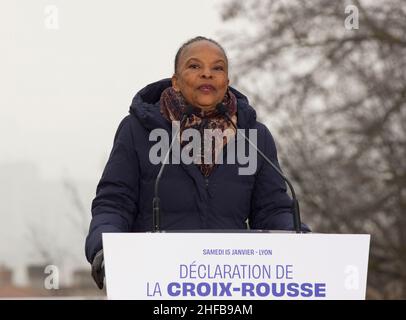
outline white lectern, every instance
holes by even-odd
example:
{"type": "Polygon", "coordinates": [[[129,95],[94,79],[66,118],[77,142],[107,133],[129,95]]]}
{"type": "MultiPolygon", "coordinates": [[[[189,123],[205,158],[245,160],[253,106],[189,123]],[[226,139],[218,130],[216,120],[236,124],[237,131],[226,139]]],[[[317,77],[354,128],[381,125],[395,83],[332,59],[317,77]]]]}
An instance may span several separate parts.
{"type": "Polygon", "coordinates": [[[104,233],[103,238],[107,293],[108,299],[165,300],[178,299],[197,300],[298,299],[304,300],[321,299],[365,299],[370,235],[358,234],[308,234],[261,232],[211,232],[120,233],[104,233]]]}

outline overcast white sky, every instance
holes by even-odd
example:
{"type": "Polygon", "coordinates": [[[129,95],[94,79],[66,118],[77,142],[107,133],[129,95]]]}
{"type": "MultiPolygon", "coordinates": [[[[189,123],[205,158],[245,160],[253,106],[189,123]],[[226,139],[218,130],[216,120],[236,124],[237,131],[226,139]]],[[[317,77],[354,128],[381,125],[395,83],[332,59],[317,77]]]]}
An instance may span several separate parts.
{"type": "Polygon", "coordinates": [[[145,1],[123,0],[119,1],[107,0],[65,0],[2,0],[0,4],[0,146],[0,163],[24,160],[38,163],[43,177],[57,178],[67,173],[72,177],[94,180],[99,178],[112,145],[114,133],[121,119],[126,116],[132,98],[137,91],[149,83],[172,75],[174,55],[179,46],[186,40],[198,34],[216,38],[221,25],[219,9],[223,1],[213,0],[149,0],[145,1]]]}
{"type": "Polygon", "coordinates": [[[68,213],[75,214],[68,206],[70,202],[69,196],[62,188],[61,177],[69,177],[78,183],[85,206],[89,209],[99,179],[112,146],[114,134],[121,119],[127,115],[130,103],[136,92],[149,83],[172,75],[174,56],[179,46],[189,38],[199,35],[217,38],[221,25],[219,10],[223,0],[80,0],[0,0],[0,200],[0,263],[14,266],[26,263],[32,258],[29,254],[32,247],[26,237],[27,231],[34,221],[43,240],[73,246],[72,250],[84,260],[84,235],[75,238],[67,229],[68,213]],[[36,181],[45,180],[55,181],[49,184],[36,185],[36,181]],[[35,164],[39,169],[40,180],[30,179],[37,174],[35,164]],[[30,164],[14,165],[13,163],[32,162],[34,166],[30,164]],[[86,184],[79,184],[79,180],[87,180],[86,184]]]}

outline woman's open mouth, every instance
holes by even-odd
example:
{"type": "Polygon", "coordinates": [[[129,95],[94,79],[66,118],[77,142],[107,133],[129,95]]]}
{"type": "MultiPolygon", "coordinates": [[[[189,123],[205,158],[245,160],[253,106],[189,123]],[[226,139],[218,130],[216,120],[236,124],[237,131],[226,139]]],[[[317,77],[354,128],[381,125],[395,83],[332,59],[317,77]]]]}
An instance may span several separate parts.
{"type": "Polygon", "coordinates": [[[215,91],[215,87],[211,85],[207,84],[204,84],[200,86],[199,85],[198,90],[199,90],[204,93],[210,93],[215,91]]]}

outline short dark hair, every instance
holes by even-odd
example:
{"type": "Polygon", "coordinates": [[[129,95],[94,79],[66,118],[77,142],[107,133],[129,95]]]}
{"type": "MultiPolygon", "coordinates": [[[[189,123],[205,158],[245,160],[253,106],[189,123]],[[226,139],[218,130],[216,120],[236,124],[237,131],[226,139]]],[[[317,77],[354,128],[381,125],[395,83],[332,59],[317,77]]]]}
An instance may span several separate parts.
{"type": "Polygon", "coordinates": [[[214,44],[220,48],[224,55],[226,59],[226,63],[228,63],[228,59],[226,53],[224,49],[219,43],[212,39],[204,37],[205,36],[197,36],[191,39],[190,39],[184,43],[182,45],[178,50],[175,57],[174,68],[174,69],[175,74],[177,71],[179,60],[182,53],[186,47],[193,43],[200,41],[208,41],[214,44]]]}

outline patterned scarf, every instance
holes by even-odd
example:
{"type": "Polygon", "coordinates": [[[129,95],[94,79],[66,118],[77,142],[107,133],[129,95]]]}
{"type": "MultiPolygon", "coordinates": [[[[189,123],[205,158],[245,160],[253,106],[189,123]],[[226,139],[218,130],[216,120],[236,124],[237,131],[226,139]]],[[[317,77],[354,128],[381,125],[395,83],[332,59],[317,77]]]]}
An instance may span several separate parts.
{"type": "MultiPolygon", "coordinates": [[[[197,107],[193,107],[192,115],[185,120],[181,125],[180,132],[181,137],[184,130],[191,128],[200,131],[201,143],[200,155],[193,155],[194,162],[199,168],[204,177],[208,177],[215,167],[219,155],[223,148],[236,132],[233,126],[216,109],[208,111],[205,111],[197,107]],[[214,134],[213,137],[215,140],[213,144],[208,137],[206,131],[205,135],[204,129],[219,129],[224,133],[224,137],[219,135],[214,134]],[[204,143],[206,141],[209,143],[204,143]]],[[[180,121],[186,109],[187,103],[181,93],[175,91],[172,87],[168,87],[162,93],[160,99],[160,112],[168,121],[180,121]]],[[[235,126],[237,121],[237,101],[235,95],[228,89],[222,102],[228,109],[228,113],[235,126]]],[[[188,141],[180,141],[181,148],[188,144],[188,141]]]]}

